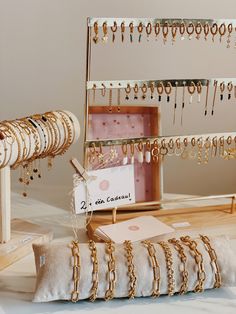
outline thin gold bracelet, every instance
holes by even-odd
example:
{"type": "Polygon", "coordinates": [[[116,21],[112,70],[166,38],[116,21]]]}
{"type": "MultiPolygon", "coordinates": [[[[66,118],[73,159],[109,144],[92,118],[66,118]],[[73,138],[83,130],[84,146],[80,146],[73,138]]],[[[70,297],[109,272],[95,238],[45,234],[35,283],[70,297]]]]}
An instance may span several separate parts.
{"type": "Polygon", "coordinates": [[[107,264],[108,268],[108,279],[109,283],[108,288],[105,293],[105,299],[106,301],[110,300],[114,298],[114,293],[116,282],[116,269],[115,256],[114,251],[115,253],[115,247],[113,242],[110,242],[106,243],[106,250],[109,259],[107,264]]]}
{"type": "Polygon", "coordinates": [[[135,268],[133,262],[133,247],[131,241],[127,240],[124,242],[124,246],[126,253],[127,262],[130,285],[128,297],[132,299],[135,297],[136,287],[137,279],[135,273],[135,268]]]}
{"type": "Polygon", "coordinates": [[[95,301],[97,297],[98,287],[98,265],[97,250],[96,245],[94,241],[90,240],[89,243],[89,248],[91,252],[91,260],[93,265],[92,276],[92,280],[93,282],[91,290],[90,301],[94,302],[95,301]]]}

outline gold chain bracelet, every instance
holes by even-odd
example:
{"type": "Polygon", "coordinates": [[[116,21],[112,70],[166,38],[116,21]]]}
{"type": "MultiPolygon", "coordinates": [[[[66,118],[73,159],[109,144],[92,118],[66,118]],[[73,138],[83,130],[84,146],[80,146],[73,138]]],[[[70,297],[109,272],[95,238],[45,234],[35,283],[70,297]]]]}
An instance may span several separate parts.
{"type": "Polygon", "coordinates": [[[159,297],[160,295],[160,283],[161,279],[160,274],[160,267],[158,261],[156,257],[156,251],[154,245],[149,241],[146,240],[142,242],[147,249],[149,255],[153,270],[153,278],[154,276],[153,283],[153,288],[152,297],[159,297]]]}
{"type": "Polygon", "coordinates": [[[74,289],[71,294],[71,301],[75,303],[79,300],[79,289],[80,271],[80,260],[79,249],[79,245],[77,241],[72,241],[71,246],[72,253],[73,259],[73,275],[74,289]]]}
{"type": "Polygon", "coordinates": [[[198,275],[197,273],[198,278],[198,282],[195,288],[194,287],[194,292],[203,292],[204,290],[204,283],[206,278],[206,274],[204,269],[203,258],[202,254],[200,252],[197,248],[197,242],[193,240],[188,236],[186,236],[180,238],[183,243],[187,246],[188,246],[190,250],[193,254],[195,261],[198,267],[198,275]]]}
{"type": "Polygon", "coordinates": [[[210,240],[207,236],[201,235],[200,236],[200,237],[204,244],[209,255],[210,256],[212,269],[214,270],[215,275],[215,279],[214,288],[220,288],[222,284],[222,282],[220,270],[217,260],[217,256],[215,251],[212,247],[210,241],[210,240]]]}
{"type": "Polygon", "coordinates": [[[161,249],[163,249],[166,261],[167,270],[168,284],[168,295],[170,296],[174,295],[175,289],[175,282],[174,277],[173,262],[172,253],[170,248],[169,246],[166,242],[162,241],[157,243],[163,248],[161,249]]]}
{"type": "Polygon", "coordinates": [[[182,282],[179,293],[181,295],[187,293],[188,289],[188,277],[189,279],[187,268],[187,257],[185,253],[184,254],[184,249],[182,245],[181,246],[180,241],[174,238],[170,239],[167,241],[172,244],[178,253],[179,258],[181,262],[180,269],[180,270],[182,274],[182,282]]]}
{"type": "Polygon", "coordinates": [[[91,259],[93,264],[92,279],[93,283],[92,285],[91,292],[90,301],[94,302],[95,301],[97,297],[98,285],[98,265],[97,252],[96,245],[94,241],[90,240],[89,243],[89,248],[91,252],[91,259]]]}
{"type": "Polygon", "coordinates": [[[135,293],[137,280],[135,273],[135,268],[133,262],[133,252],[132,254],[133,249],[131,241],[127,240],[124,242],[126,254],[128,267],[128,272],[130,283],[129,294],[129,298],[133,298],[135,297],[135,293]]]}
{"type": "Polygon", "coordinates": [[[114,292],[116,281],[116,272],[115,265],[116,267],[115,260],[115,254],[114,256],[115,248],[114,243],[110,242],[106,243],[106,250],[109,257],[108,264],[107,262],[108,268],[108,275],[109,285],[107,290],[105,294],[105,299],[106,301],[110,300],[114,298],[114,292]]]}

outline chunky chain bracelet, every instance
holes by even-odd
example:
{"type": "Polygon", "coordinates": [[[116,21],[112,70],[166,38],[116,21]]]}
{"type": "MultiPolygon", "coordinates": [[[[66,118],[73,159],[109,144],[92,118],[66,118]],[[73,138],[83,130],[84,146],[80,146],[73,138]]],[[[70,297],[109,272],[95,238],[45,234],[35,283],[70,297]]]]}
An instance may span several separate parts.
{"type": "Polygon", "coordinates": [[[108,289],[105,294],[105,299],[106,301],[110,300],[114,298],[114,292],[116,281],[116,272],[115,265],[116,267],[115,260],[115,254],[114,256],[115,248],[114,243],[110,242],[106,243],[106,251],[109,257],[108,264],[107,262],[108,268],[108,276],[109,284],[108,289]]]}
{"type": "Polygon", "coordinates": [[[70,248],[71,246],[71,248],[73,260],[73,276],[72,276],[74,284],[74,289],[71,294],[71,301],[75,303],[76,302],[79,300],[79,288],[80,270],[80,260],[79,249],[79,245],[77,241],[72,241],[70,248]]]}
{"type": "Polygon", "coordinates": [[[133,262],[133,252],[132,254],[133,249],[131,241],[127,240],[124,243],[126,253],[128,268],[128,273],[130,282],[129,295],[128,293],[129,298],[133,298],[135,297],[135,293],[137,280],[135,273],[135,268],[133,262]]]}
{"type": "Polygon", "coordinates": [[[89,248],[91,252],[91,260],[93,265],[92,276],[92,280],[93,282],[91,290],[90,301],[94,302],[95,301],[97,297],[98,285],[98,266],[97,251],[96,246],[94,241],[90,240],[89,243],[89,248]]]}

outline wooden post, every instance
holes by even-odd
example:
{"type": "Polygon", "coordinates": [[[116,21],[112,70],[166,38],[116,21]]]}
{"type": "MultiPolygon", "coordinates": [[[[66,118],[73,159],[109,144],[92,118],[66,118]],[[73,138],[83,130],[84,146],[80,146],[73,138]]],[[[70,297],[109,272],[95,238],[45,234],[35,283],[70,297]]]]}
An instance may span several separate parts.
{"type": "Polygon", "coordinates": [[[5,243],[9,241],[11,236],[11,195],[10,191],[11,186],[10,181],[10,168],[11,167],[7,166],[2,169],[0,169],[0,243],[5,243]]]}

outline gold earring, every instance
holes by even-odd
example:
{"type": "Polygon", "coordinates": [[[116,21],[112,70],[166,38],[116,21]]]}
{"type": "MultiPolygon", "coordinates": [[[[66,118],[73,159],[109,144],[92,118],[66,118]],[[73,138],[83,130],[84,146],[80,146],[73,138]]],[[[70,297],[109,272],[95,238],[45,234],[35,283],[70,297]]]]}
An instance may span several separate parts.
{"type": "Polygon", "coordinates": [[[227,84],[228,94],[228,100],[232,99],[231,98],[231,93],[233,89],[233,85],[232,82],[230,82],[227,84]]]}
{"type": "Polygon", "coordinates": [[[168,152],[168,148],[166,146],[165,139],[162,139],[161,142],[160,152],[159,152],[162,157],[162,160],[164,160],[164,158],[167,154],[168,152]]]}
{"type": "Polygon", "coordinates": [[[97,44],[99,40],[99,38],[98,34],[99,30],[98,24],[99,23],[95,22],[93,27],[95,35],[94,34],[93,40],[95,44],[97,44]]]}
{"type": "Polygon", "coordinates": [[[138,98],[138,94],[139,88],[137,83],[136,83],[133,89],[134,89],[134,100],[137,100],[138,98]]]}
{"type": "Polygon", "coordinates": [[[220,100],[223,101],[223,95],[225,88],[225,84],[226,83],[222,82],[220,84],[220,92],[221,92],[220,96],[220,100]]]}
{"type": "Polygon", "coordinates": [[[113,84],[111,83],[110,82],[109,96],[109,113],[112,113],[113,110],[112,105],[112,88],[113,84]]]}
{"type": "Polygon", "coordinates": [[[159,159],[159,154],[160,150],[159,147],[157,140],[154,140],[153,147],[151,152],[152,158],[155,163],[157,163],[159,159]]]}
{"type": "Polygon", "coordinates": [[[233,32],[233,26],[231,22],[230,24],[228,24],[227,30],[228,28],[227,42],[227,46],[225,47],[230,48],[231,36],[232,30],[233,32]]]}
{"type": "Polygon", "coordinates": [[[211,141],[209,140],[209,136],[205,141],[204,146],[205,150],[204,159],[204,163],[207,164],[209,160],[209,151],[211,147],[211,141]]]}
{"type": "Polygon", "coordinates": [[[151,96],[149,97],[152,99],[154,99],[155,83],[153,82],[151,82],[150,85],[151,96]]]}
{"type": "Polygon", "coordinates": [[[103,97],[105,97],[106,93],[106,87],[104,83],[101,84],[103,87],[101,91],[102,98],[103,97]]]}
{"type": "Polygon", "coordinates": [[[107,43],[108,39],[108,31],[107,22],[104,22],[102,27],[103,29],[103,34],[102,41],[103,43],[107,43]]]}
{"type": "Polygon", "coordinates": [[[127,87],[125,89],[126,95],[125,99],[128,100],[129,100],[129,95],[131,91],[131,89],[130,84],[127,84],[127,87]]]}
{"type": "Polygon", "coordinates": [[[149,41],[149,38],[152,31],[152,24],[149,22],[146,27],[147,41],[149,41]]]}
{"type": "Polygon", "coordinates": [[[121,26],[121,38],[122,44],[124,42],[124,38],[125,28],[125,22],[122,22],[120,28],[121,26]]]}
{"type": "Polygon", "coordinates": [[[150,140],[147,140],[146,143],[145,158],[146,163],[150,163],[151,161],[151,145],[150,140]]]}
{"type": "Polygon", "coordinates": [[[176,113],[177,105],[177,95],[178,85],[178,81],[176,81],[175,84],[175,94],[174,109],[173,120],[173,124],[175,124],[176,113]]]}
{"type": "Polygon", "coordinates": [[[195,150],[196,146],[196,139],[193,137],[191,140],[191,148],[189,153],[189,157],[190,159],[194,159],[196,158],[196,154],[195,150]]]}
{"type": "Polygon", "coordinates": [[[195,27],[196,39],[199,40],[200,38],[200,37],[202,30],[202,24],[199,22],[198,21],[195,27]]]}
{"type": "Polygon", "coordinates": [[[96,84],[93,84],[93,105],[95,105],[96,91],[96,84]]]}
{"type": "Polygon", "coordinates": [[[130,144],[131,159],[131,164],[134,164],[134,144],[133,140],[130,144]]]}
{"type": "Polygon", "coordinates": [[[143,143],[141,140],[138,144],[137,148],[138,150],[138,161],[139,163],[143,163],[144,160],[143,155],[143,143]]]}
{"type": "Polygon", "coordinates": [[[145,100],[146,98],[147,89],[148,89],[146,84],[145,82],[141,88],[143,95],[142,94],[142,99],[145,100]]]}
{"type": "Polygon", "coordinates": [[[211,114],[213,115],[214,113],[215,102],[217,90],[217,87],[218,81],[215,80],[214,83],[214,90],[213,101],[211,114]]]}
{"type": "Polygon", "coordinates": [[[197,162],[199,166],[202,162],[202,156],[203,142],[202,137],[201,137],[197,139],[198,152],[197,153],[197,162]]]}
{"type": "Polygon", "coordinates": [[[184,143],[184,147],[182,152],[181,155],[182,160],[183,159],[187,159],[188,157],[188,149],[187,151],[188,143],[188,138],[186,138],[188,137],[184,138],[183,143],[184,143]]]}
{"type": "Polygon", "coordinates": [[[184,22],[181,22],[179,26],[179,30],[181,37],[182,42],[185,38],[184,35],[186,30],[186,26],[184,22]]]}
{"type": "Polygon", "coordinates": [[[123,165],[127,165],[128,162],[127,149],[128,151],[127,147],[127,143],[122,143],[122,147],[123,157],[122,163],[123,165]]]}
{"type": "Polygon", "coordinates": [[[177,31],[177,27],[176,23],[172,23],[171,27],[172,39],[172,44],[173,46],[176,40],[177,31]]]}
{"type": "Polygon", "coordinates": [[[117,23],[115,20],[113,26],[111,26],[111,30],[113,34],[112,35],[112,41],[114,44],[115,40],[115,34],[117,30],[118,26],[117,27],[117,23]]]}
{"type": "Polygon", "coordinates": [[[219,29],[218,29],[220,37],[219,36],[219,41],[222,42],[222,37],[225,35],[226,31],[226,27],[225,23],[222,23],[219,27],[219,29]]]}
{"type": "Polygon", "coordinates": [[[216,157],[217,153],[217,149],[218,145],[217,141],[217,137],[216,135],[213,139],[212,137],[212,144],[211,155],[212,159],[214,157],[216,157]]]}
{"type": "Polygon", "coordinates": [[[210,26],[210,30],[212,35],[212,42],[214,42],[214,39],[218,31],[218,27],[217,23],[213,23],[211,27],[210,26]]]}
{"type": "Polygon", "coordinates": [[[165,92],[167,96],[167,102],[171,101],[170,100],[170,95],[172,90],[172,86],[171,82],[167,82],[167,85],[165,86],[164,87],[165,92]]]}
{"type": "Polygon", "coordinates": [[[159,33],[160,33],[160,27],[161,29],[160,24],[158,21],[155,25],[154,29],[155,33],[155,40],[157,41],[159,33]]]}
{"type": "Polygon", "coordinates": [[[142,33],[143,29],[143,26],[142,22],[140,22],[137,28],[138,28],[139,35],[138,40],[138,42],[141,42],[142,33]]]}
{"type": "Polygon", "coordinates": [[[173,156],[175,152],[174,146],[174,142],[172,138],[171,138],[168,143],[168,151],[167,155],[169,156],[173,156]]]}
{"type": "Polygon", "coordinates": [[[130,34],[130,41],[132,44],[133,40],[133,36],[134,26],[132,22],[129,24],[130,34]]]}
{"type": "Polygon", "coordinates": [[[223,158],[224,156],[224,149],[225,141],[224,136],[223,136],[219,138],[219,156],[223,158]]]}
{"type": "Polygon", "coordinates": [[[191,82],[189,86],[187,86],[188,91],[190,95],[189,102],[189,104],[192,104],[193,100],[193,94],[195,93],[196,87],[195,83],[192,81],[191,82]]]}
{"type": "Polygon", "coordinates": [[[206,42],[207,40],[207,36],[208,36],[210,31],[210,27],[208,23],[209,22],[206,22],[203,27],[204,34],[204,38],[206,42]]]}
{"type": "Polygon", "coordinates": [[[177,138],[175,142],[176,147],[174,151],[175,156],[181,156],[181,155],[183,151],[181,147],[181,145],[180,138],[177,138]]]}
{"type": "Polygon", "coordinates": [[[117,111],[120,112],[121,110],[120,103],[121,105],[121,91],[119,87],[117,90],[117,111]]]}
{"type": "Polygon", "coordinates": [[[201,81],[198,81],[196,88],[197,87],[198,98],[197,102],[200,103],[201,101],[201,95],[202,89],[202,85],[201,81]]]}
{"type": "Polygon", "coordinates": [[[192,38],[192,34],[194,33],[195,28],[193,23],[191,22],[190,22],[187,27],[186,30],[186,31],[188,35],[189,40],[193,39],[192,38]]]}
{"type": "Polygon", "coordinates": [[[159,95],[158,96],[158,101],[161,102],[161,95],[163,94],[164,88],[163,82],[159,82],[157,85],[157,91],[159,95]]]}
{"type": "Polygon", "coordinates": [[[164,44],[166,44],[167,40],[168,33],[169,31],[169,27],[168,22],[165,22],[162,26],[163,41],[164,44]]]}

